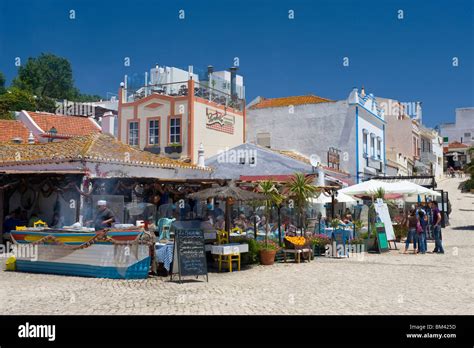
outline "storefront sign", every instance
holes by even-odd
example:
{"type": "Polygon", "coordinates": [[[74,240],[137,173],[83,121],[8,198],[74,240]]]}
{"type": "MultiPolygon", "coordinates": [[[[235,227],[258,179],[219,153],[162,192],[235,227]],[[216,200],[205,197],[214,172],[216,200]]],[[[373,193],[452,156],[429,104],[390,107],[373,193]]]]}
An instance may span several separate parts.
{"type": "Polygon", "coordinates": [[[390,214],[389,213],[387,204],[382,202],[376,202],[375,206],[375,210],[377,214],[377,216],[384,225],[384,228],[387,240],[391,241],[395,240],[395,235],[393,230],[393,226],[391,220],[390,214]]]}
{"type": "Polygon", "coordinates": [[[224,112],[210,108],[206,108],[206,126],[207,128],[227,133],[232,134],[234,133],[235,117],[231,115],[229,115],[224,110],[224,112]]]}
{"type": "Polygon", "coordinates": [[[376,226],[377,241],[378,251],[381,252],[385,252],[389,250],[389,247],[386,233],[384,224],[382,223],[377,223],[376,226]]]}
{"type": "Polygon", "coordinates": [[[338,169],[339,171],[340,165],[340,150],[332,147],[330,147],[328,153],[327,152],[327,157],[328,167],[338,169]]]}

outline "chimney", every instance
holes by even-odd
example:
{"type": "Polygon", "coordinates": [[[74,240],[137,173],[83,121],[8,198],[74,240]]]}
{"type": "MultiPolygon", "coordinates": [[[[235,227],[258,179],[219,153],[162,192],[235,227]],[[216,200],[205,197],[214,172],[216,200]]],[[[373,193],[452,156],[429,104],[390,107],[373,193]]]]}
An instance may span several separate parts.
{"type": "Polygon", "coordinates": [[[230,93],[233,100],[235,99],[236,101],[237,97],[237,93],[236,78],[236,73],[238,69],[239,68],[234,66],[230,68],[229,69],[229,70],[231,74],[231,88],[230,93]]]}
{"type": "MultiPolygon", "coordinates": [[[[119,100],[121,103],[125,103],[127,102],[126,93],[126,87],[124,82],[122,82],[120,83],[119,96],[119,100]]],[[[126,74],[125,76],[125,82],[126,80],[126,74]]]]}
{"type": "Polygon", "coordinates": [[[198,150],[198,161],[197,165],[200,167],[205,168],[204,148],[202,143],[200,143],[198,150]]]}
{"type": "Polygon", "coordinates": [[[207,69],[208,73],[208,77],[210,81],[211,75],[214,71],[214,67],[212,65],[208,65],[207,69]]]}
{"type": "Polygon", "coordinates": [[[350,94],[348,98],[348,103],[351,104],[358,104],[359,102],[358,89],[354,87],[350,94]]]}
{"type": "Polygon", "coordinates": [[[325,174],[324,169],[321,164],[317,168],[317,175],[318,173],[317,184],[319,186],[325,186],[325,174]]]}
{"type": "Polygon", "coordinates": [[[28,144],[33,144],[35,143],[35,139],[32,132],[30,130],[28,140],[28,144]]]}
{"type": "Polygon", "coordinates": [[[362,98],[366,96],[364,95],[366,95],[364,86],[362,86],[360,95],[362,98]]]}
{"type": "Polygon", "coordinates": [[[108,111],[103,114],[102,119],[102,125],[101,123],[102,128],[102,132],[105,133],[115,136],[114,132],[115,126],[115,115],[110,111],[108,111]]]}

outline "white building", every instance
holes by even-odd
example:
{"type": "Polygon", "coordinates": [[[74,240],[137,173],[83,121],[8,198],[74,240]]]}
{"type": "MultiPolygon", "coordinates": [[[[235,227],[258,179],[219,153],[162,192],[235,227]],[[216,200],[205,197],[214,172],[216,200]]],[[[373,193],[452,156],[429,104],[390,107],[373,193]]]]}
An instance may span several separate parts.
{"type": "Polygon", "coordinates": [[[454,123],[444,123],[439,125],[439,130],[440,134],[443,138],[445,144],[456,142],[459,142],[470,146],[474,145],[474,107],[467,107],[463,108],[456,108],[456,117],[454,123]]]}
{"type": "Polygon", "coordinates": [[[334,101],[312,95],[269,99],[258,97],[255,101],[250,103],[247,114],[246,136],[248,141],[276,149],[292,150],[307,156],[321,159],[321,164],[350,173],[354,183],[385,173],[385,122],[383,112],[378,106],[376,98],[372,94],[366,95],[364,89],[359,93],[355,87],[346,100],[334,101]]]}

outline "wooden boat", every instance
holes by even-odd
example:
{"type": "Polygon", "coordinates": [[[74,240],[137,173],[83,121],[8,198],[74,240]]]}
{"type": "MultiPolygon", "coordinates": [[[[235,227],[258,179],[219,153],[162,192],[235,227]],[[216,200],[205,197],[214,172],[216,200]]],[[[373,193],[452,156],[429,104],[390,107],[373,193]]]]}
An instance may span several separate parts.
{"type": "Polygon", "coordinates": [[[151,259],[149,244],[143,240],[143,230],[109,230],[105,235],[94,232],[79,232],[56,229],[25,229],[18,231],[11,231],[11,239],[17,247],[16,264],[16,270],[22,272],[42,273],[117,279],[143,279],[148,276],[151,259]]]}

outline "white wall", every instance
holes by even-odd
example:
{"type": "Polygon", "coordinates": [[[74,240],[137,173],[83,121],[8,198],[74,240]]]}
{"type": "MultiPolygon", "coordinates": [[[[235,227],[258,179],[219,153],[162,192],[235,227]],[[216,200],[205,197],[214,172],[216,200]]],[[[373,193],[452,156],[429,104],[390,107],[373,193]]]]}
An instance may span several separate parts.
{"type": "Polygon", "coordinates": [[[440,130],[440,134],[444,137],[448,137],[449,144],[455,141],[461,142],[461,137],[463,143],[470,145],[474,145],[474,107],[469,107],[467,108],[460,108],[456,109],[456,122],[453,124],[442,124],[439,126],[440,130]],[[464,133],[470,133],[471,137],[466,137],[464,133]]]}

